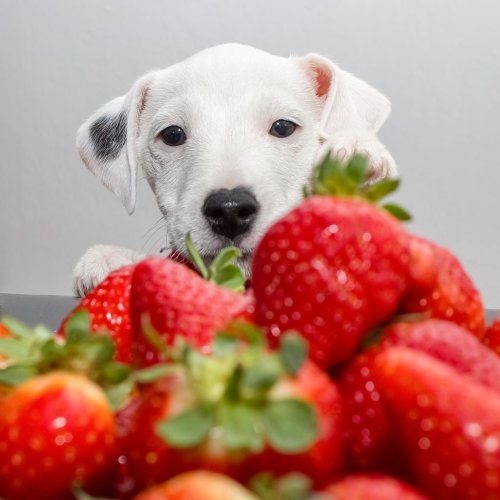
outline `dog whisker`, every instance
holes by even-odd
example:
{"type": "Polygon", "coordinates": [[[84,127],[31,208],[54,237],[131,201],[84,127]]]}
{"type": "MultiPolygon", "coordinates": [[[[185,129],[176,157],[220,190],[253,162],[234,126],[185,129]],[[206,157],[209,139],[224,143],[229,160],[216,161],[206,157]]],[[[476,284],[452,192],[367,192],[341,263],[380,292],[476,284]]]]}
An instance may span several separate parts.
{"type": "Polygon", "coordinates": [[[163,216],[160,216],[158,220],[157,220],[143,233],[143,237],[146,237],[151,231],[155,232],[159,229],[158,228],[162,226],[164,222],[164,220],[163,216]]]}
{"type": "Polygon", "coordinates": [[[145,232],[143,236],[145,240],[141,247],[147,254],[156,247],[162,248],[165,244],[165,227],[163,223],[165,219],[161,218],[154,223],[152,227],[151,227],[145,232]],[[148,250],[145,249],[148,248],[148,250]]]}
{"type": "Polygon", "coordinates": [[[161,237],[155,240],[151,243],[149,244],[147,249],[144,249],[145,245],[142,246],[146,254],[157,253],[161,253],[163,247],[164,248],[165,247],[164,243],[164,239],[161,237]]]}

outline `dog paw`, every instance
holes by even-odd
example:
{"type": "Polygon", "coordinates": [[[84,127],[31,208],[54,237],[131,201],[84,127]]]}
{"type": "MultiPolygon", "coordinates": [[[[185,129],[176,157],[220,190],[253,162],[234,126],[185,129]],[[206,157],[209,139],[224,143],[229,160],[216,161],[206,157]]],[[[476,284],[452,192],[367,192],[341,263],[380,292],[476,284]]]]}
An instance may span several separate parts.
{"type": "Polygon", "coordinates": [[[373,182],[385,178],[392,178],[397,177],[398,173],[396,164],[392,156],[386,148],[373,133],[358,131],[348,131],[337,133],[333,136],[329,145],[332,155],[342,160],[346,160],[355,154],[360,154],[368,158],[368,182],[373,182]]]}
{"type": "Polygon", "coordinates": [[[143,255],[135,251],[120,247],[104,245],[96,245],[87,250],[77,263],[73,272],[73,287],[74,293],[78,296],[83,297],[95,288],[98,284],[104,280],[109,273],[119,268],[136,262],[141,259],[143,255]]]}

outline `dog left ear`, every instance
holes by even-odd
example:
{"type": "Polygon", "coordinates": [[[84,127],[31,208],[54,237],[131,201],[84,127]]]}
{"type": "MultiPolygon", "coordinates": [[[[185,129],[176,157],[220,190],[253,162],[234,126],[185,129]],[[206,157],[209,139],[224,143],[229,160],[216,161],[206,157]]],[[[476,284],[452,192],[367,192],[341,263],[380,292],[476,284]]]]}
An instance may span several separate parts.
{"type": "Polygon", "coordinates": [[[77,133],[77,148],[83,161],[89,170],[110,190],[118,197],[130,214],[134,211],[136,194],[137,162],[136,142],[139,134],[141,114],[145,107],[149,89],[156,73],[152,72],[139,79],[128,93],[123,96],[111,100],[100,108],[82,124],[77,133]]]}
{"type": "Polygon", "coordinates": [[[333,133],[344,130],[361,130],[376,133],[389,115],[391,107],[389,100],[380,92],[362,80],[342,70],[327,58],[316,54],[310,54],[298,60],[312,80],[317,97],[323,100],[324,104],[320,128],[322,138],[326,139],[333,133]]]}

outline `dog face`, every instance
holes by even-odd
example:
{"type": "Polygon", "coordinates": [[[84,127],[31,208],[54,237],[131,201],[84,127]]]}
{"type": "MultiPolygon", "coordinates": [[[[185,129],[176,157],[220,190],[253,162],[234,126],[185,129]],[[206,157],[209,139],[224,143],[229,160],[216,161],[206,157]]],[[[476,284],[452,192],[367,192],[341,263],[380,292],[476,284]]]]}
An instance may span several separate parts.
{"type": "Polygon", "coordinates": [[[330,137],[347,130],[374,134],[389,112],[389,103],[380,93],[320,56],[312,55],[301,58],[281,58],[247,46],[231,44],[207,49],[182,62],[160,71],[151,72],[137,81],[129,93],[106,104],[85,122],[78,132],[77,143],[81,157],[91,171],[118,196],[130,212],[134,209],[137,168],[142,169],[153,191],[166,222],[168,247],[185,254],[184,237],[188,231],[203,257],[209,260],[222,248],[231,244],[238,246],[243,253],[242,266],[247,269],[250,256],[259,239],[272,222],[300,201],[304,187],[309,183],[314,163],[328,148],[330,137]]]}

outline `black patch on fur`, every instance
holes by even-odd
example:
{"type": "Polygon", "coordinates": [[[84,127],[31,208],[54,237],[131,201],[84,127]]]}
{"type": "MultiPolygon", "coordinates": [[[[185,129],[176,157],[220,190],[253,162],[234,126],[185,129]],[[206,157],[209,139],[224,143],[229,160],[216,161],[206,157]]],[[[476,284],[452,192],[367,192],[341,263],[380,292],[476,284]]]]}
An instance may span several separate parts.
{"type": "Polygon", "coordinates": [[[101,117],[92,124],[90,128],[90,138],[94,145],[95,153],[98,159],[105,160],[111,160],[118,157],[126,142],[127,115],[123,110],[121,113],[112,117],[101,117]]]}

